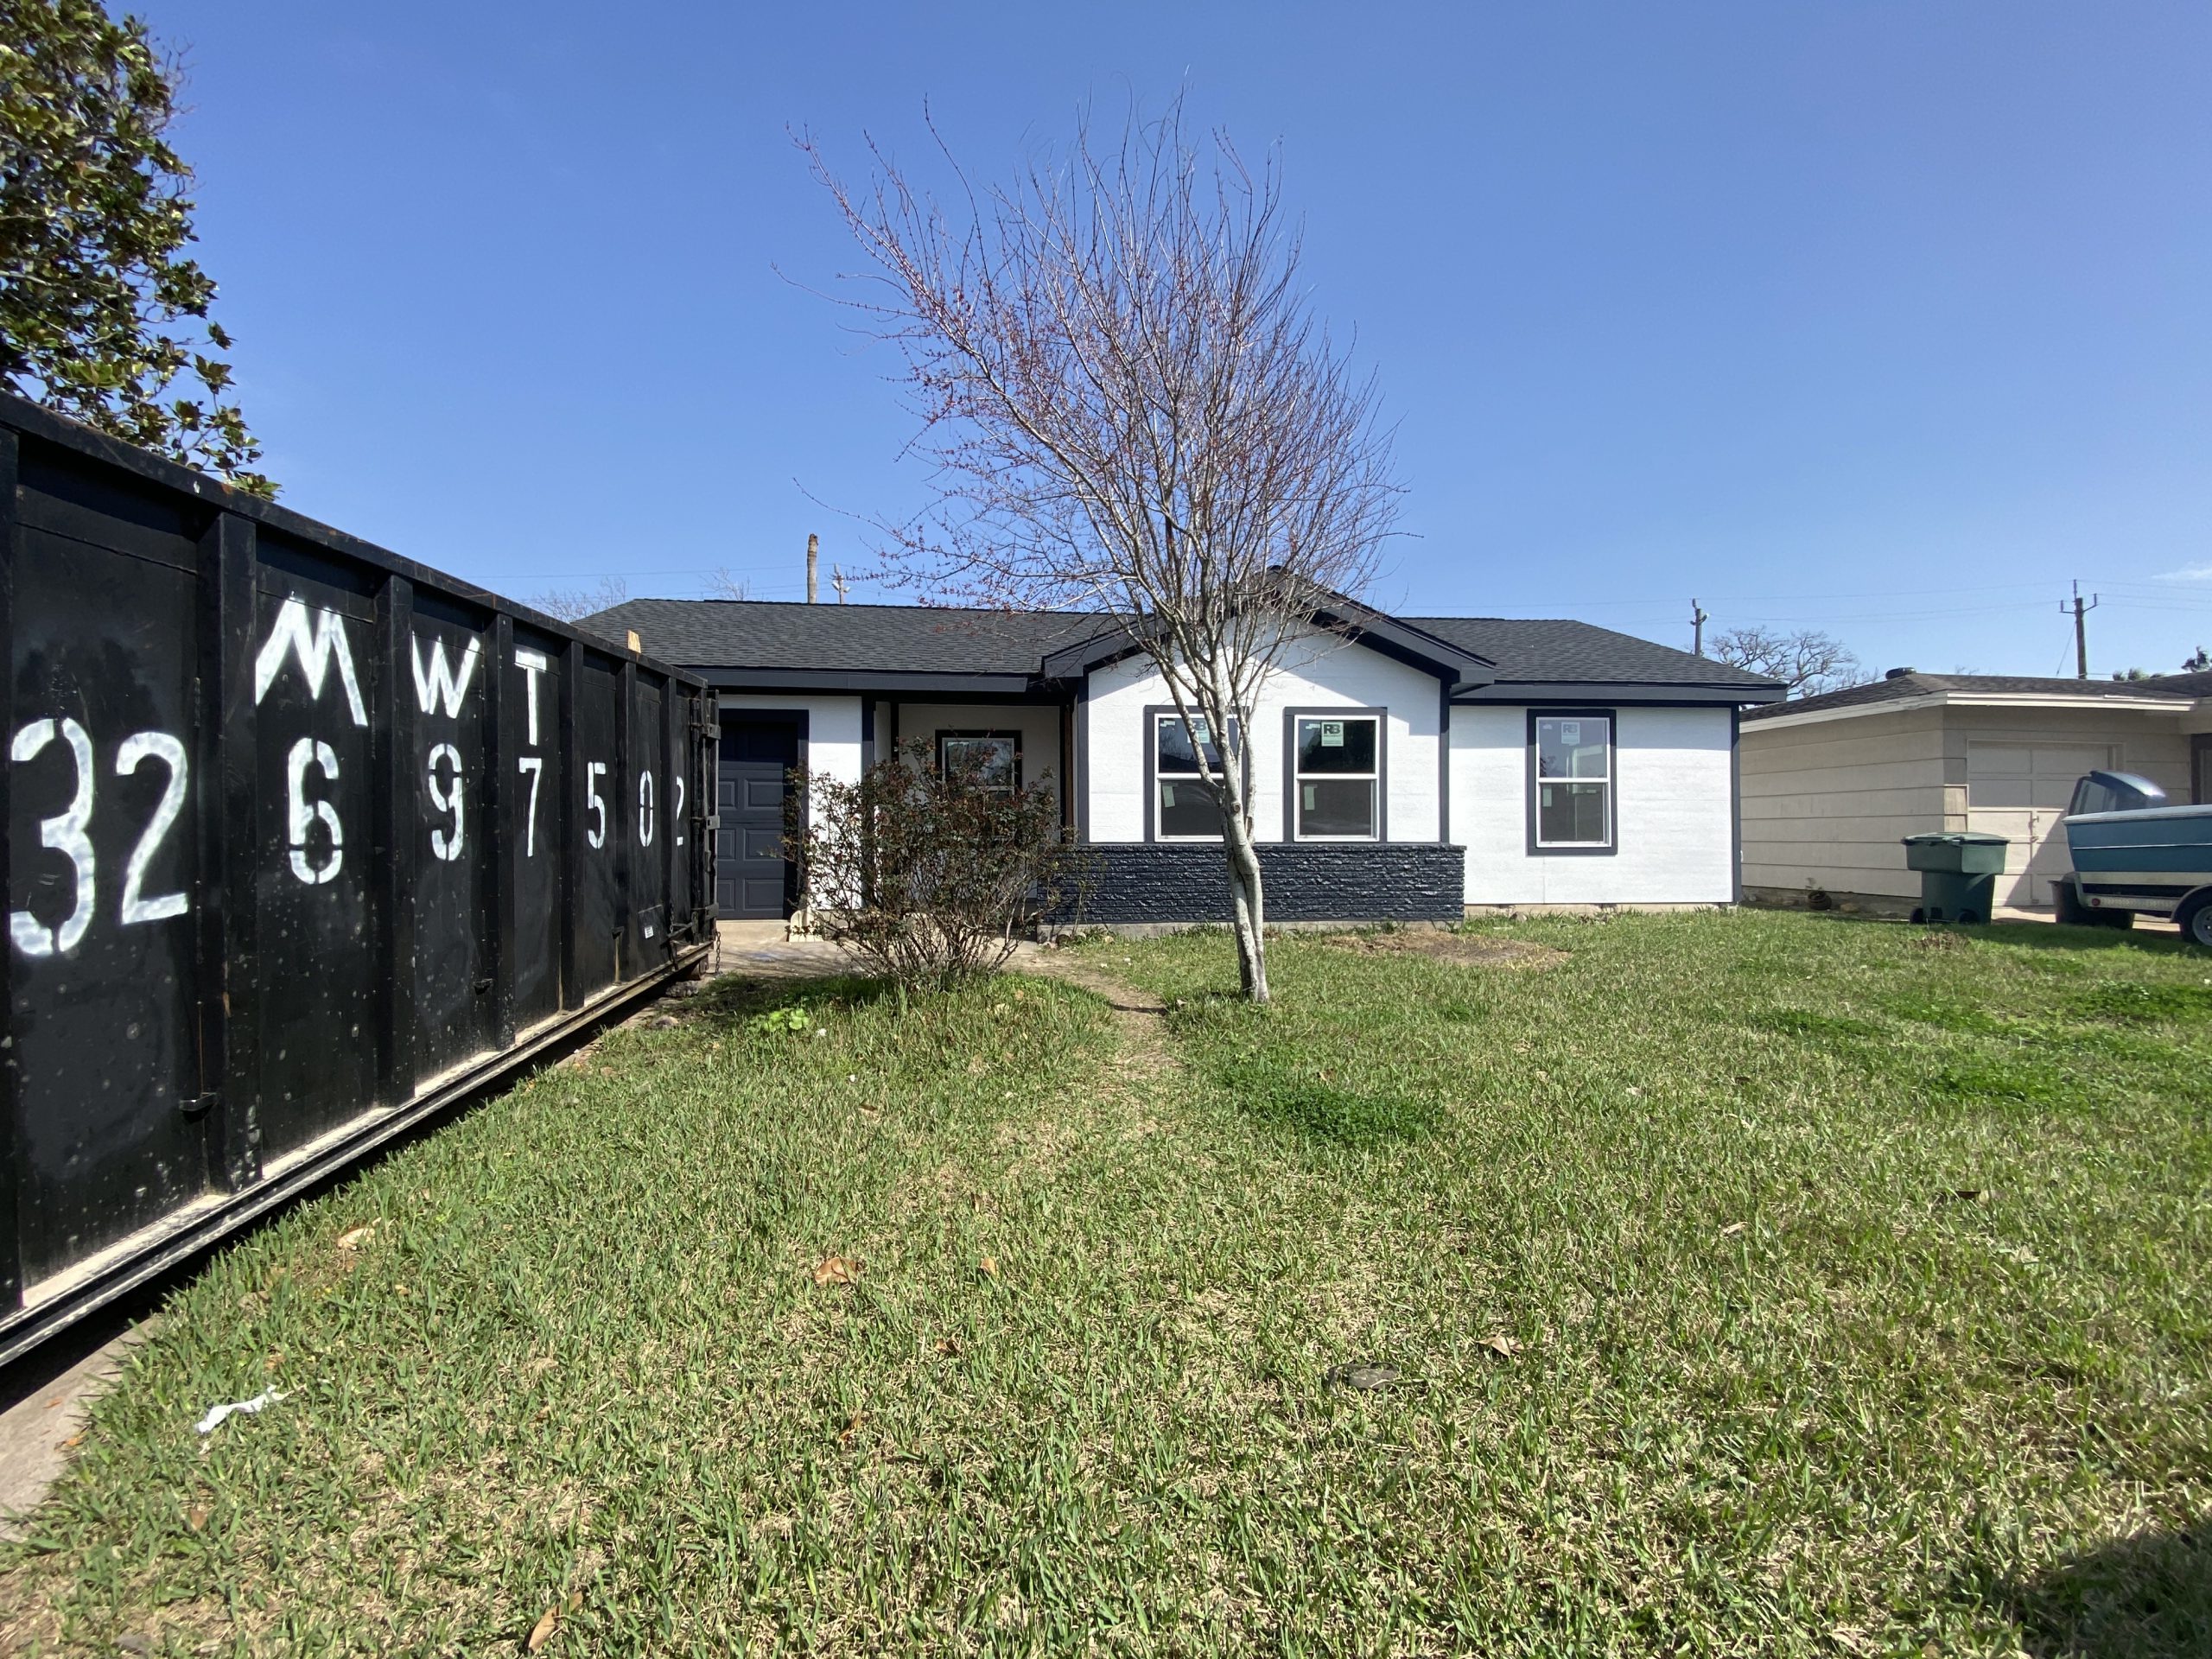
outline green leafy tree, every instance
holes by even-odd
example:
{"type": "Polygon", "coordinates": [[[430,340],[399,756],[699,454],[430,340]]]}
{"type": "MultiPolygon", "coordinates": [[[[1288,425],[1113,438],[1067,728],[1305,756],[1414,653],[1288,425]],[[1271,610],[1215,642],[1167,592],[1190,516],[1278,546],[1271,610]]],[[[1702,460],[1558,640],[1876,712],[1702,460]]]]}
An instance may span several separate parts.
{"type": "Polygon", "coordinates": [[[222,477],[259,495],[274,495],[271,481],[253,467],[260,451],[230,393],[229,337],[208,315],[216,285],[184,251],[193,240],[191,173],[163,137],[176,112],[177,73],[136,17],[113,18],[92,0],[0,0],[0,375],[12,389],[86,424],[222,477]]]}

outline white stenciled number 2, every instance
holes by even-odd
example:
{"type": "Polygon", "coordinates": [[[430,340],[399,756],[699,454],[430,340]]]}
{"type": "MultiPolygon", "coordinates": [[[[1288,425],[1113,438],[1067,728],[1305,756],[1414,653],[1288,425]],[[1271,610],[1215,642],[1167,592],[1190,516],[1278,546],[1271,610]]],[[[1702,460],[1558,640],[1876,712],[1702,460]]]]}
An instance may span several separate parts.
{"type": "Polygon", "coordinates": [[[147,923],[186,914],[189,899],[184,892],[173,892],[149,899],[143,894],[143,884],[156,852],[181,813],[188,794],[187,755],[181,741],[168,734],[151,731],[137,734],[124,740],[118,751],[115,768],[117,776],[130,776],[148,759],[158,760],[168,768],[168,781],[154,815],[127,861],[121,906],[121,922],[124,925],[147,923]]]}

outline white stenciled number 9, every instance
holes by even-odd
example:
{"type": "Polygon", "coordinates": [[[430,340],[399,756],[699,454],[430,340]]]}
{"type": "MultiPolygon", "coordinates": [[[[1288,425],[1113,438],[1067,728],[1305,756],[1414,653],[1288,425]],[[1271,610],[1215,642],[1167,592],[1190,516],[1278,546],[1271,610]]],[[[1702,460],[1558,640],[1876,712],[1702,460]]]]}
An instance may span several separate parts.
{"type": "Polygon", "coordinates": [[[188,760],[182,742],[169,734],[149,731],[126,737],[118,751],[115,769],[118,777],[131,775],[146,759],[158,760],[168,768],[168,782],[154,815],[127,861],[120,916],[123,925],[148,923],[188,913],[188,899],[185,892],[174,892],[149,899],[142,896],[143,883],[156,851],[181,811],[188,795],[188,760]]]}
{"type": "Polygon", "coordinates": [[[591,762],[587,766],[587,786],[588,804],[596,821],[594,826],[586,832],[588,843],[594,849],[602,847],[606,842],[607,817],[605,801],[597,790],[598,780],[607,772],[607,763],[591,762]]]}
{"type": "Polygon", "coordinates": [[[639,845],[651,846],[654,832],[652,774],[649,770],[639,774],[639,845]]]}
{"type": "Polygon", "coordinates": [[[452,813],[452,830],[433,829],[430,837],[432,850],[439,859],[448,861],[459,859],[463,849],[464,829],[462,763],[459,751],[450,743],[439,743],[429,751],[427,767],[428,788],[432,804],[439,810],[452,813]],[[450,762],[453,776],[449,788],[441,780],[439,767],[442,760],[450,762]]]}
{"type": "MultiPolygon", "coordinates": [[[[41,844],[67,855],[74,868],[74,908],[56,929],[48,929],[29,910],[12,910],[10,920],[12,941],[29,957],[43,957],[70,950],[79,942],[91,922],[94,903],[95,852],[86,833],[92,812],[94,795],[94,766],[92,743],[82,726],[65,717],[57,728],[69,746],[76,768],[75,791],[68,810],[41,820],[41,844]]],[[[28,723],[17,732],[11,744],[10,759],[18,765],[36,758],[56,734],[57,721],[48,717],[28,723]]]]}
{"type": "Polygon", "coordinates": [[[338,759],[328,744],[303,736],[294,744],[288,755],[289,833],[291,869],[299,880],[314,886],[334,880],[342,865],[342,828],[333,804],[326,798],[308,803],[304,793],[305,775],[310,765],[319,768],[327,780],[335,783],[340,776],[338,759]],[[330,842],[329,860],[321,866],[313,865],[308,855],[308,832],[317,818],[326,825],[330,842]]]}

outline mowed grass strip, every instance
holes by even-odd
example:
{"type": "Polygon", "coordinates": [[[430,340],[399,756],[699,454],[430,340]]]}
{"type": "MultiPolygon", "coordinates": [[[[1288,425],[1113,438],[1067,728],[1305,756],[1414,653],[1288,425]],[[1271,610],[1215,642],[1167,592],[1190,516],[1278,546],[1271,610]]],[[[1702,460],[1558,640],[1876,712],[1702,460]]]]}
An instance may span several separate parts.
{"type": "Polygon", "coordinates": [[[106,1402],[31,1541],[0,1557],[0,1633],[67,1650],[359,1652],[513,1651],[554,1611],[544,1652],[1038,1650],[1576,1653],[2201,1653],[2212,1627],[2212,1135],[2206,1120],[2212,959],[2159,940],[2026,927],[1951,935],[1800,915],[1712,914],[1485,925],[1451,938],[1452,962],[1407,938],[1281,940],[1272,1010],[1243,1008],[1221,935],[1084,947],[1086,957],[1166,1002],[1167,1068],[1117,1066],[1111,1014],[1092,996],[1028,978],[894,1006],[852,982],[779,994],[806,1010],[762,1029],[757,1001],[702,998],[674,1030],[626,1030],[231,1251],[184,1294],[106,1402]],[[275,1386],[286,1399],[199,1438],[200,1412],[275,1386]]]}

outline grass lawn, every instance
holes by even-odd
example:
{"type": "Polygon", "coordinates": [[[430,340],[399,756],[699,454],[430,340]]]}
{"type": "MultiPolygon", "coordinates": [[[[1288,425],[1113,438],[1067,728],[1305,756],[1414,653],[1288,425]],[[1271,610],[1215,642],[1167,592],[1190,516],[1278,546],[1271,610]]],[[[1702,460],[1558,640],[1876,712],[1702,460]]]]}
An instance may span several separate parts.
{"type": "Polygon", "coordinates": [[[549,1655],[742,1649],[1353,1652],[2203,1655],[2212,1637],[2212,958],[2167,941],[2028,925],[1952,936],[1830,918],[1745,912],[1479,926],[1450,943],[1522,954],[1464,963],[1396,949],[1414,935],[1279,941],[1272,1011],[1238,1006],[1228,941],[1207,935],[1072,953],[1163,1001],[1163,1019],[1029,977],[918,1003],[905,1019],[858,983],[805,990],[806,1031],[761,1028],[758,1002],[702,997],[676,1029],[625,1031],[234,1249],[180,1297],[106,1402],[30,1542],[0,1554],[0,1635],[70,1650],[405,1653],[520,1652],[535,1626],[549,1655]],[[284,1399],[200,1437],[203,1410],[275,1386],[284,1399]]]}

